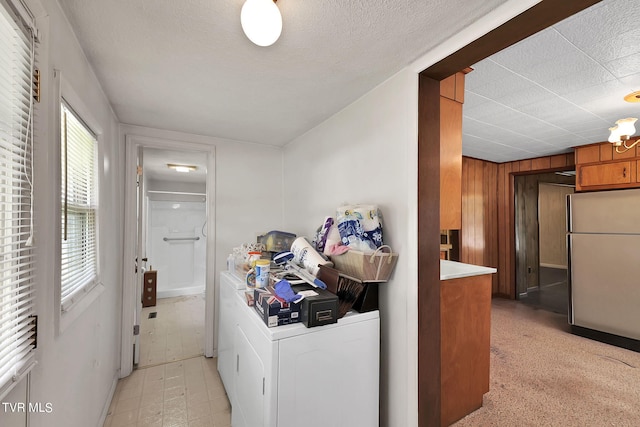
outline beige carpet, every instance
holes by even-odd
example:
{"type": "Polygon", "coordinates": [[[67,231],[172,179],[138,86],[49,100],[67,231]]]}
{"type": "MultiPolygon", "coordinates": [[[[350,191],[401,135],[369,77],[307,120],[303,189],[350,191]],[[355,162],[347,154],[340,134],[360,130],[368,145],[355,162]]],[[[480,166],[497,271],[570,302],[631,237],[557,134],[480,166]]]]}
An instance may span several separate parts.
{"type": "Polygon", "coordinates": [[[565,316],[540,310],[512,301],[494,299],[492,312],[491,361],[490,393],[485,394],[483,407],[456,423],[455,427],[470,426],[640,426],[640,353],[612,346],[570,334],[565,316]]]}

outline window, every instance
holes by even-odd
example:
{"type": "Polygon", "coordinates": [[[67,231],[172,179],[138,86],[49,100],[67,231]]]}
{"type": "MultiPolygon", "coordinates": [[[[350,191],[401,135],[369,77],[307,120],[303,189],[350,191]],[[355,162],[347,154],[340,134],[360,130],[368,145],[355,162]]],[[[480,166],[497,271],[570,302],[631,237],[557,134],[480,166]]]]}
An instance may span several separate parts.
{"type": "Polygon", "coordinates": [[[91,131],[64,101],[61,104],[61,262],[61,309],[64,313],[77,301],[97,284],[98,278],[97,245],[97,139],[91,131]]]}
{"type": "Polygon", "coordinates": [[[35,333],[34,300],[34,264],[32,254],[32,223],[31,219],[32,181],[32,167],[33,101],[32,94],[35,41],[30,31],[24,29],[20,18],[2,2],[0,6],[0,400],[8,393],[12,387],[34,364],[35,333]]]}

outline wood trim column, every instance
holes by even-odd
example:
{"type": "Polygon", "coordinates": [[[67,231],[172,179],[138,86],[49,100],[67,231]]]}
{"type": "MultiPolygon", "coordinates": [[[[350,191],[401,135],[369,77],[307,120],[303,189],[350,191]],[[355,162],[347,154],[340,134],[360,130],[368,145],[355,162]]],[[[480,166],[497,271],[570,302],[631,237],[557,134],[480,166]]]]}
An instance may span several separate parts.
{"type": "Polygon", "coordinates": [[[439,256],[440,222],[439,202],[440,196],[440,81],[421,75],[419,76],[418,135],[418,286],[417,292],[418,298],[418,414],[419,426],[439,426],[441,422],[441,332],[440,309],[440,260],[439,256]]]}

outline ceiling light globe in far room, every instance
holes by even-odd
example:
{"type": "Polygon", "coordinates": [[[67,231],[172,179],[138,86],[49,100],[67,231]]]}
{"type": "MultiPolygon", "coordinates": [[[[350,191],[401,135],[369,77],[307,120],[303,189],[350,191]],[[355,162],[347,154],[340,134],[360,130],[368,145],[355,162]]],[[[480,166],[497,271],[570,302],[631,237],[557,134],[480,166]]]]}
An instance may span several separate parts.
{"type": "Polygon", "coordinates": [[[278,40],[282,30],[282,16],[274,0],[247,0],[244,4],[241,11],[241,25],[246,36],[255,44],[263,47],[270,46],[278,40]]]}

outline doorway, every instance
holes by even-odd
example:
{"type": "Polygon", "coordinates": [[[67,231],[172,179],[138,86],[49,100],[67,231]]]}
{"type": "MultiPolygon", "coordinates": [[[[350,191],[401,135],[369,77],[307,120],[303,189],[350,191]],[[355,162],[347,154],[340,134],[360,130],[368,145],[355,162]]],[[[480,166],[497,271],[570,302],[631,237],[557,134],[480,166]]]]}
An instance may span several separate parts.
{"type": "Polygon", "coordinates": [[[214,209],[214,147],[202,144],[127,135],[126,140],[124,277],[123,282],[123,317],[121,363],[121,376],[128,376],[136,364],[141,367],[175,361],[203,354],[212,358],[214,347],[214,292],[215,228],[208,224],[215,224],[214,209]]]}
{"type": "Polygon", "coordinates": [[[134,362],[140,368],[204,355],[205,294],[206,272],[206,182],[207,172],[205,153],[178,151],[144,147],[140,156],[142,169],[140,235],[143,276],[142,307],[140,319],[139,353],[134,351],[134,362]]]}
{"type": "Polygon", "coordinates": [[[575,175],[572,171],[547,173],[514,176],[515,211],[516,277],[517,299],[526,304],[550,311],[566,315],[568,310],[567,262],[566,243],[566,196],[575,191],[575,175]]]}

